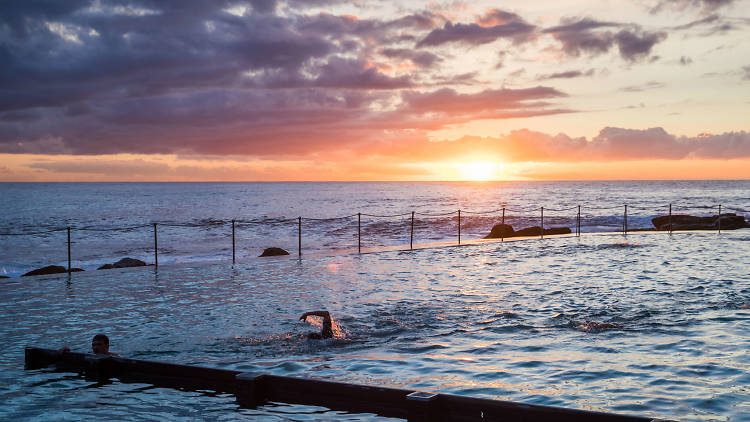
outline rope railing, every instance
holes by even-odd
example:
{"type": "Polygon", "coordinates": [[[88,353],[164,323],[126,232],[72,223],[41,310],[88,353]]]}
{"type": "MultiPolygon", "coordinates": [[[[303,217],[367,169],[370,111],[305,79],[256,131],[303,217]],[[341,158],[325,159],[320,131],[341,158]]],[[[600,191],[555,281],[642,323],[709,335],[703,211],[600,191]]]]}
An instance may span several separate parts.
{"type": "MultiPolygon", "coordinates": [[[[501,218],[502,225],[507,218],[515,220],[539,218],[539,237],[543,240],[545,232],[545,210],[548,220],[555,218],[558,222],[562,219],[573,218],[575,222],[575,237],[581,237],[581,223],[584,219],[601,218],[590,214],[583,215],[581,211],[592,212],[622,210],[621,231],[626,236],[629,230],[628,219],[633,216],[633,211],[660,211],[668,213],[667,232],[672,233],[672,219],[675,211],[684,212],[692,210],[709,211],[715,212],[717,216],[722,215],[722,211],[748,212],[747,208],[712,205],[671,204],[650,206],[624,204],[616,206],[599,207],[587,205],[558,208],[535,207],[531,208],[514,208],[504,207],[487,211],[473,211],[459,210],[442,213],[420,212],[413,211],[404,213],[384,215],[360,213],[336,217],[306,217],[300,216],[295,218],[277,217],[266,217],[254,220],[235,219],[229,220],[213,220],[206,222],[181,223],[177,222],[160,222],[122,227],[76,226],[61,227],[35,232],[2,232],[0,236],[33,236],[49,234],[67,230],[68,270],[71,271],[71,231],[90,231],[94,232],[127,231],[152,227],[154,240],[154,264],[158,267],[158,226],[167,227],[218,227],[231,224],[232,252],[232,262],[236,264],[235,229],[244,225],[297,223],[298,255],[302,256],[302,234],[303,220],[318,222],[325,222],[345,220],[357,217],[357,249],[361,253],[361,217],[374,218],[391,218],[410,217],[410,249],[413,249],[414,239],[415,216],[435,218],[457,215],[457,243],[461,245],[462,214],[477,216],[489,215],[501,218]],[[570,213],[573,215],[550,215],[550,213],[570,213]],[[517,215],[508,215],[513,212],[517,215]]],[[[716,219],[717,231],[721,233],[721,219],[716,219]]],[[[499,239],[504,240],[504,235],[499,239]]]]}

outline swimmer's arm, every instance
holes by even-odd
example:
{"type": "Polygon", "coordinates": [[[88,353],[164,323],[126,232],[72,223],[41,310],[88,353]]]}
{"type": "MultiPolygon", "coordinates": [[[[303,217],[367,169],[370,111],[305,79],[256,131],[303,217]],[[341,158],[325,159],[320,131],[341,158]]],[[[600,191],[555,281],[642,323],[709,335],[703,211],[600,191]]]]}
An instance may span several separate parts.
{"type": "Polygon", "coordinates": [[[330,315],[328,311],[313,311],[311,312],[305,312],[300,318],[300,320],[306,320],[308,316],[316,316],[324,318],[324,320],[329,320],[330,322],[330,315]]]}

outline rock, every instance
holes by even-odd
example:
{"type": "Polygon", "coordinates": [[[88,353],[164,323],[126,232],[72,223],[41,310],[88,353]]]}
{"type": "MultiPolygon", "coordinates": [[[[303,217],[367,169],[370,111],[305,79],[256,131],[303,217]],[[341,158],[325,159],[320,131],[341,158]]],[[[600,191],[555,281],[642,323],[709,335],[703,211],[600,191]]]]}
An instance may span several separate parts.
{"type": "Polygon", "coordinates": [[[269,248],[266,248],[260,256],[260,257],[273,256],[289,255],[289,252],[281,248],[273,247],[269,248]]]}
{"type": "Polygon", "coordinates": [[[532,226],[534,227],[530,227],[519,230],[515,232],[515,236],[540,236],[541,234],[541,228],[538,226],[532,226]]]}
{"type": "Polygon", "coordinates": [[[0,279],[11,278],[8,276],[0,275],[0,279]]]}
{"type": "Polygon", "coordinates": [[[147,265],[145,262],[140,260],[126,257],[120,260],[113,264],[105,264],[99,267],[98,270],[118,268],[124,268],[145,266],[147,265]]]}
{"type": "Polygon", "coordinates": [[[510,237],[514,236],[514,230],[511,225],[499,223],[493,226],[490,234],[484,237],[485,239],[489,239],[510,237]]]}
{"type": "Polygon", "coordinates": [[[544,232],[545,235],[553,235],[568,234],[572,233],[571,229],[567,227],[550,227],[552,228],[545,229],[544,232]]]}
{"type": "MultiPolygon", "coordinates": [[[[511,225],[503,224],[496,224],[492,229],[491,233],[487,236],[483,238],[487,239],[527,236],[541,236],[541,228],[537,226],[525,228],[515,232],[511,225]]],[[[544,234],[546,235],[571,234],[571,229],[567,227],[552,227],[544,230],[544,234]]]]}
{"type": "MultiPolygon", "coordinates": [[[[52,265],[30,271],[22,275],[22,277],[29,276],[44,275],[64,273],[68,272],[67,268],[60,266],[56,266],[52,265]]],[[[70,272],[79,272],[84,270],[77,268],[71,268],[70,272]]]]}
{"type": "MultiPolygon", "coordinates": [[[[700,217],[688,215],[671,215],[671,230],[718,230],[720,221],[721,230],[732,230],[750,227],[743,216],[738,216],[733,213],[726,213],[719,216],[700,217]]],[[[657,230],[664,231],[670,229],[670,215],[652,218],[652,223],[657,230]]]]}
{"type": "Polygon", "coordinates": [[[124,268],[135,267],[146,266],[147,264],[143,261],[137,259],[129,258],[124,258],[113,264],[114,269],[115,268],[124,268]]]}

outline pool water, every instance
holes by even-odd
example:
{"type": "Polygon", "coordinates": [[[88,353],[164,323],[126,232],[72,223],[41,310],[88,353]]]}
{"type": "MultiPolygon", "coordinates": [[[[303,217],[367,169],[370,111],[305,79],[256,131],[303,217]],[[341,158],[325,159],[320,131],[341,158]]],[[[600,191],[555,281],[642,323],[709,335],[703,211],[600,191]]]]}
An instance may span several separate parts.
{"type": "Polygon", "coordinates": [[[101,386],[74,374],[23,370],[23,347],[30,346],[88,351],[94,333],[108,333],[112,350],[126,357],[456,394],[680,420],[750,421],[750,230],[721,233],[646,233],[623,235],[602,234],[429,248],[406,251],[253,259],[240,265],[193,264],[75,273],[68,275],[4,279],[1,283],[0,333],[4,347],[0,353],[0,419],[15,420],[106,418],[125,420],[166,419],[176,420],[266,418],[270,420],[381,419],[373,415],[353,415],[310,406],[268,405],[256,410],[240,409],[233,396],[203,392],[185,392],[115,381],[101,386]],[[335,340],[308,340],[305,334],[320,328],[297,320],[304,311],[328,309],[337,322],[335,340]]]}

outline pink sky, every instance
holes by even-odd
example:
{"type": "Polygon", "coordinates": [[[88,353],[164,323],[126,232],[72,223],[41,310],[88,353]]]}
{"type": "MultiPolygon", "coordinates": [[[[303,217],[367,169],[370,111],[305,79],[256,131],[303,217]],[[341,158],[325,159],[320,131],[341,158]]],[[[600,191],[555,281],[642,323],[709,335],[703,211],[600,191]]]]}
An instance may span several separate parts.
{"type": "Polygon", "coordinates": [[[669,179],[750,178],[750,136],[747,125],[750,107],[750,3],[730,0],[664,0],[504,2],[499,10],[497,2],[370,2],[271,0],[201,2],[184,0],[179,7],[143,1],[110,0],[55,5],[0,4],[0,53],[4,62],[0,80],[0,181],[386,180],[669,179]]]}

